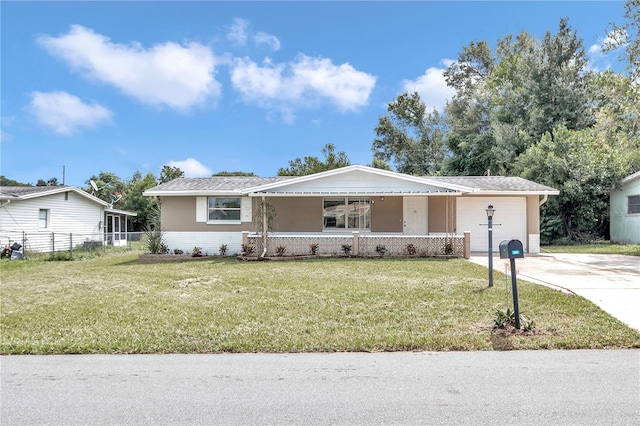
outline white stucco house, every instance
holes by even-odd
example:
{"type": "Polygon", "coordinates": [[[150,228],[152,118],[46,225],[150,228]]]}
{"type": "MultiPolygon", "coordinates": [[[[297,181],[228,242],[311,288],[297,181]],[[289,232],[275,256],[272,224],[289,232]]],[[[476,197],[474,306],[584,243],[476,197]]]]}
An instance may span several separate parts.
{"type": "Polygon", "coordinates": [[[16,187],[0,187],[0,242],[2,246],[17,241],[28,250],[39,251],[54,251],[60,249],[67,249],[69,245],[77,246],[87,242],[118,246],[126,245],[127,221],[128,216],[136,216],[136,213],[114,209],[112,205],[82,190],[72,186],[16,187]],[[52,247],[56,244],[61,244],[65,247],[52,247]]]}
{"type": "Polygon", "coordinates": [[[639,171],[628,176],[622,180],[620,189],[615,189],[610,192],[610,240],[615,243],[627,243],[640,244],[640,171],[639,171]]]}

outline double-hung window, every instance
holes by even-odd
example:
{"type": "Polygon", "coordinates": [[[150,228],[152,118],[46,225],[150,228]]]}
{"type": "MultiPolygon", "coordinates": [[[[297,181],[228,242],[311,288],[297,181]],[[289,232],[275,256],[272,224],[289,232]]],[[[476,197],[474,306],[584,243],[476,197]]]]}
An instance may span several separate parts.
{"type": "Polygon", "coordinates": [[[634,195],[628,197],[628,214],[640,214],[640,195],[634,195]]]}
{"type": "Polygon", "coordinates": [[[323,230],[370,230],[371,224],[370,199],[366,197],[328,197],[323,199],[323,230]]]}
{"type": "Polygon", "coordinates": [[[39,220],[39,228],[48,228],[49,210],[45,209],[40,209],[38,218],[39,220]]]}
{"type": "Polygon", "coordinates": [[[208,221],[213,221],[211,222],[219,221],[240,222],[241,218],[241,199],[238,197],[208,197],[208,221]]]}

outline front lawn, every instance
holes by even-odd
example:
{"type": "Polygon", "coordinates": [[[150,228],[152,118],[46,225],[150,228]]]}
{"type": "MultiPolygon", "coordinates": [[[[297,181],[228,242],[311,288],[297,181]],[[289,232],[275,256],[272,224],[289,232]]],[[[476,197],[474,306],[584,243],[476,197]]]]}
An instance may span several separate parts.
{"type": "Polygon", "coordinates": [[[640,335],[583,298],[569,295],[519,280],[520,312],[536,322],[533,332],[495,332],[492,327],[497,311],[507,309],[506,279],[497,273],[494,288],[486,289],[486,268],[461,259],[444,260],[422,259],[339,259],[286,262],[238,262],[227,258],[196,262],[140,264],[135,252],[67,262],[39,261],[1,261],[2,277],[0,288],[0,353],[7,354],[101,353],[171,353],[362,351],[620,348],[640,347],[640,335]]]}

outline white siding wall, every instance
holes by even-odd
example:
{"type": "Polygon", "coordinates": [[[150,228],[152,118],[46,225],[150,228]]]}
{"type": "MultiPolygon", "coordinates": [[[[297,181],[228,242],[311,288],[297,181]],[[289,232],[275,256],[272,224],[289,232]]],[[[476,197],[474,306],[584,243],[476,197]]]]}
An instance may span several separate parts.
{"type": "MultiPolygon", "coordinates": [[[[64,233],[78,234],[78,242],[83,234],[89,235],[100,233],[99,223],[103,220],[103,206],[100,205],[70,191],[65,201],[65,193],[53,194],[26,200],[15,200],[0,208],[0,238],[3,234],[21,232],[33,235],[37,234],[64,233]],[[39,209],[48,209],[48,228],[39,228],[39,209]]],[[[7,242],[0,240],[3,245],[7,242]]]]}
{"type": "MultiPolygon", "coordinates": [[[[382,193],[387,192],[414,191],[416,192],[425,190],[438,191],[443,189],[441,188],[419,183],[411,182],[391,177],[377,175],[361,171],[354,171],[336,176],[331,176],[320,179],[311,180],[306,182],[285,186],[281,189],[287,191],[310,192],[338,192],[353,191],[382,193]]],[[[274,188],[271,192],[277,192],[281,190],[280,188],[274,188]]]]}
{"type": "Polygon", "coordinates": [[[214,255],[219,254],[219,249],[222,244],[227,244],[227,255],[238,254],[242,251],[242,232],[169,232],[163,232],[164,242],[172,253],[174,249],[181,249],[187,254],[192,252],[193,248],[197,246],[202,248],[202,253],[208,255],[214,255]]]}

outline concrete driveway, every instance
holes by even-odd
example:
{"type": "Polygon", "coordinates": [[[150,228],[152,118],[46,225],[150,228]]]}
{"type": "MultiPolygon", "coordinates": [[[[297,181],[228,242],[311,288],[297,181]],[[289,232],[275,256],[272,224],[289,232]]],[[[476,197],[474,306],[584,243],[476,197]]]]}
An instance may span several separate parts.
{"type": "MultiPolygon", "coordinates": [[[[529,256],[516,260],[517,278],[579,295],[593,302],[610,314],[633,328],[640,330],[640,257],[619,255],[573,254],[542,254],[529,256]]],[[[497,256],[493,256],[494,271],[509,272],[509,260],[501,259],[497,256]]],[[[488,266],[488,254],[474,253],[470,260],[475,263],[488,266]]],[[[494,285],[498,284],[494,279],[494,285]]]]}

